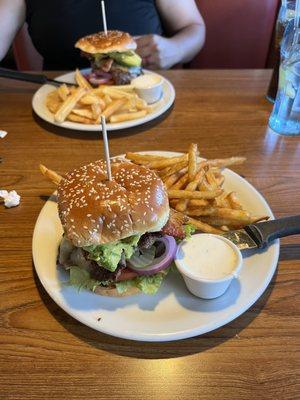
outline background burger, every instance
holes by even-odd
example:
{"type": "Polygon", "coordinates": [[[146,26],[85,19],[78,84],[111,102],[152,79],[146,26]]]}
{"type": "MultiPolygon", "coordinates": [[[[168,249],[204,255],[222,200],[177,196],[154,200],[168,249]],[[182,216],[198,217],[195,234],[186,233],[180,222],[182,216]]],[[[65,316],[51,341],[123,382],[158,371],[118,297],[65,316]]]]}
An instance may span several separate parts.
{"type": "Polygon", "coordinates": [[[162,181],[154,172],[144,167],[125,162],[112,162],[112,181],[107,181],[104,161],[97,161],[71,171],[61,180],[58,187],[58,209],[64,232],[59,251],[58,263],[70,272],[70,283],[78,287],[88,289],[102,295],[115,296],[130,295],[141,291],[148,294],[156,293],[168,271],[176,250],[176,242],[174,238],[183,239],[190,227],[185,225],[184,218],[170,211],[167,194],[162,181]]]}
{"type": "Polygon", "coordinates": [[[87,77],[91,84],[96,85],[110,82],[119,85],[130,84],[131,80],[142,73],[141,66],[141,59],[135,52],[137,45],[133,38],[127,33],[119,31],[108,31],[106,36],[104,32],[99,32],[82,38],[75,43],[75,47],[80,49],[83,56],[87,57],[91,62],[92,72],[87,77]]]}

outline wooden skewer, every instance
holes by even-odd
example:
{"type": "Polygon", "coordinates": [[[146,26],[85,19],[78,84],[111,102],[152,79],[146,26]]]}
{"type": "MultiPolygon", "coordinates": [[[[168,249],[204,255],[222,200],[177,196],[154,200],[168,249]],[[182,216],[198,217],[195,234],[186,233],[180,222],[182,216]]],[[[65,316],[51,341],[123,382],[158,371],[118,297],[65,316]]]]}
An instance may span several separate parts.
{"type": "Polygon", "coordinates": [[[107,134],[106,124],[106,120],[104,116],[101,116],[102,132],[103,139],[104,145],[104,153],[105,155],[107,172],[108,180],[112,181],[111,167],[110,158],[108,141],[107,134]]]}
{"type": "Polygon", "coordinates": [[[106,17],[105,6],[105,2],[102,0],[101,3],[102,12],[103,26],[106,37],[107,35],[107,26],[106,17]]]}

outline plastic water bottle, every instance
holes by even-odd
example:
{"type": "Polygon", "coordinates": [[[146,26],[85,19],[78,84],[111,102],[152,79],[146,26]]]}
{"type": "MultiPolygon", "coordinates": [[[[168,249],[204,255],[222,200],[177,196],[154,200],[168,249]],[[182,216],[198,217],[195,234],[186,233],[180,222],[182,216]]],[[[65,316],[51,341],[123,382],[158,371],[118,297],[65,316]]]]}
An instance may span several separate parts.
{"type": "Polygon", "coordinates": [[[269,126],[275,131],[284,135],[300,135],[300,46],[297,40],[295,45],[291,46],[286,59],[281,63],[279,74],[279,86],[273,110],[269,120],[269,126]]]}

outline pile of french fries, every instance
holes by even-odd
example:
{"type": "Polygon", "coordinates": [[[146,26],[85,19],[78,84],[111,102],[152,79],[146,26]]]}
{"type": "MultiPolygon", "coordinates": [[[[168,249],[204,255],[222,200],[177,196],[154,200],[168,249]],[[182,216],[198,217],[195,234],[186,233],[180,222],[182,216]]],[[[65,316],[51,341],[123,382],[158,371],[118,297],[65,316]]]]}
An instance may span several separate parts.
{"type": "Polygon", "coordinates": [[[226,192],[223,187],[225,178],[221,170],[226,167],[243,163],[246,159],[243,157],[233,157],[225,159],[199,160],[198,148],[196,144],[191,144],[188,153],[177,157],[164,157],[127,152],[125,157],[133,163],[145,166],[155,171],[161,178],[165,185],[168,192],[170,206],[178,212],[185,214],[189,223],[193,225],[197,230],[202,232],[219,234],[230,230],[239,229],[251,223],[257,222],[269,218],[265,216],[254,216],[244,209],[235,192],[226,192]]]}
{"type": "Polygon", "coordinates": [[[63,84],[57,89],[49,93],[46,100],[46,105],[50,112],[54,114],[54,118],[56,122],[61,123],[66,120],[84,124],[100,124],[101,119],[101,115],[105,116],[107,121],[111,123],[116,123],[134,120],[145,116],[153,110],[147,103],[136,94],[132,85],[112,86],[106,85],[102,85],[94,89],[80,72],[76,69],[75,78],[78,87],[74,86],[63,84]]]}

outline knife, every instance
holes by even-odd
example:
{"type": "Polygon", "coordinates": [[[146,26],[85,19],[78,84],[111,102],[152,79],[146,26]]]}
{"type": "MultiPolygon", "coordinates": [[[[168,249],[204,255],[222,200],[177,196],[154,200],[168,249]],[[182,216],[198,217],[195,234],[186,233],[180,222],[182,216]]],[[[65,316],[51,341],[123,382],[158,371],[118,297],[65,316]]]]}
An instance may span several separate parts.
{"type": "Polygon", "coordinates": [[[264,248],[271,242],[278,238],[284,237],[297,234],[300,234],[300,215],[297,215],[274,220],[247,225],[242,229],[227,232],[221,235],[221,236],[225,237],[235,244],[240,250],[243,250],[257,248],[259,249],[264,248]]]}
{"type": "Polygon", "coordinates": [[[56,86],[60,86],[64,83],[67,85],[78,86],[76,83],[64,82],[53,79],[48,78],[46,75],[36,74],[26,73],[12,70],[3,68],[0,68],[0,77],[5,78],[18,80],[36,83],[39,84],[51,84],[56,86]]]}

